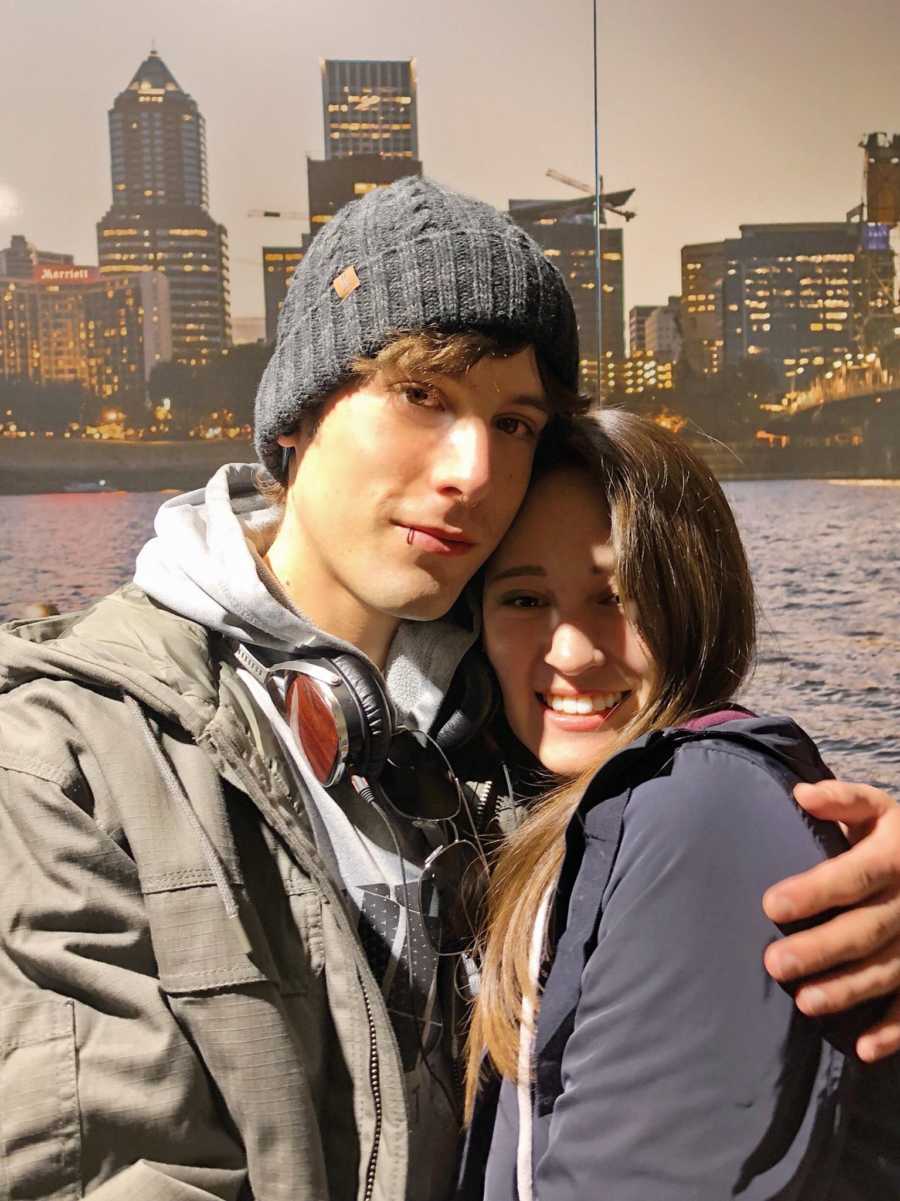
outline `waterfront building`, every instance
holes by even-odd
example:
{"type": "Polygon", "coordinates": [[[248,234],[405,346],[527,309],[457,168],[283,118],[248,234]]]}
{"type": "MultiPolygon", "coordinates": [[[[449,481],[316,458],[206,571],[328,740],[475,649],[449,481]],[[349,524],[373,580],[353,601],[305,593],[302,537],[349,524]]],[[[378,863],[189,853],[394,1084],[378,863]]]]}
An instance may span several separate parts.
{"type": "Polygon", "coordinates": [[[741,225],[741,237],[723,242],[725,265],[723,292],[726,365],[737,365],[747,356],[763,356],[773,368],[779,387],[788,392],[804,390],[811,377],[823,372],[833,361],[863,349],[876,328],[892,319],[894,264],[887,239],[878,240],[878,226],[838,222],[741,225]]]}
{"type": "Polygon", "coordinates": [[[681,297],[670,297],[666,305],[654,308],[646,320],[644,330],[644,349],[648,355],[660,362],[675,362],[680,358],[682,343],[680,328],[680,313],[681,297]]]}
{"type": "Polygon", "coordinates": [[[635,354],[646,350],[645,333],[645,328],[647,320],[655,310],[656,306],[652,305],[633,306],[629,311],[628,322],[629,335],[628,340],[628,348],[629,354],[635,354]]]}
{"type": "Polygon", "coordinates": [[[114,398],[124,404],[140,403],[144,400],[146,382],[154,366],[172,357],[168,279],[158,272],[103,277],[96,266],[80,266],[72,263],[36,265],[30,279],[14,276],[0,277],[0,379],[20,379],[39,384],[78,383],[95,399],[114,398]]]}
{"type": "Polygon", "coordinates": [[[606,364],[605,377],[605,395],[615,394],[630,396],[638,396],[645,393],[671,390],[674,386],[674,364],[672,360],[658,358],[646,351],[638,351],[621,360],[609,359],[606,364]]]}
{"type": "Polygon", "coordinates": [[[13,235],[7,248],[0,249],[0,277],[32,279],[36,266],[72,266],[75,258],[69,254],[39,250],[22,235],[13,235]]]}
{"type": "Polygon", "coordinates": [[[99,267],[103,276],[156,270],[166,275],[170,286],[173,356],[195,365],[230,344],[229,285],[227,232],[209,213],[204,119],[195,100],[181,88],[157,52],[153,50],[115,101],[109,115],[112,188],[112,207],[97,225],[99,267]]]}
{"type": "Polygon", "coordinates": [[[868,221],[893,227],[900,222],[900,135],[896,134],[890,137],[883,133],[871,133],[860,144],[865,156],[865,178],[866,216],[868,221]]]}
{"type": "Polygon", "coordinates": [[[287,293],[288,287],[295,270],[304,257],[310,236],[306,234],[302,246],[263,246],[262,251],[263,276],[265,307],[265,341],[270,344],[274,343],[276,337],[278,316],[287,293]]]}
{"type": "MultiPolygon", "coordinates": [[[[509,203],[509,216],[535,239],[563,274],[572,297],[578,323],[580,354],[580,387],[587,392],[596,395],[598,388],[598,353],[595,256],[595,228],[592,208],[567,202],[512,199],[509,203]]],[[[601,230],[601,321],[604,359],[608,366],[625,358],[624,311],[624,262],[622,229],[603,226],[601,230]]]]}
{"type": "Polygon", "coordinates": [[[723,285],[725,270],[724,246],[722,242],[685,245],[681,252],[681,267],[682,289],[680,308],[680,326],[683,356],[691,369],[698,375],[711,375],[721,371],[724,359],[724,334],[723,285]]]}
{"type": "Polygon", "coordinates": [[[418,159],[418,137],[415,60],[342,60],[322,59],[321,67],[326,159],[341,158],[359,154],[418,159]]]}

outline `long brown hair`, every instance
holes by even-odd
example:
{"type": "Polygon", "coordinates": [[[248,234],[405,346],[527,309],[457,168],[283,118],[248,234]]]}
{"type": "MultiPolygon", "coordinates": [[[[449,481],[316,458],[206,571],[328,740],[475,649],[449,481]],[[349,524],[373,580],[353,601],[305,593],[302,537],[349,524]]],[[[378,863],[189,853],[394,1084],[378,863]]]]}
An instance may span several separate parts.
{"type": "MultiPolygon", "coordinates": [[[[542,451],[537,473],[561,466],[582,467],[599,486],[609,507],[617,586],[628,616],[658,668],[650,699],[617,740],[610,755],[643,733],[679,723],[734,696],[751,665],[755,640],[755,607],[752,581],[733,514],[719,484],[704,463],[677,436],[651,422],[621,410],[610,409],[577,421],[542,451]]],[[[466,1110],[471,1117],[484,1052],[504,1077],[517,1076],[519,1025],[525,996],[536,1009],[537,998],[529,970],[530,945],[541,900],[556,882],[562,862],[565,830],[599,762],[545,796],[503,846],[493,875],[482,955],[481,985],[469,1031],[466,1110]]]]}

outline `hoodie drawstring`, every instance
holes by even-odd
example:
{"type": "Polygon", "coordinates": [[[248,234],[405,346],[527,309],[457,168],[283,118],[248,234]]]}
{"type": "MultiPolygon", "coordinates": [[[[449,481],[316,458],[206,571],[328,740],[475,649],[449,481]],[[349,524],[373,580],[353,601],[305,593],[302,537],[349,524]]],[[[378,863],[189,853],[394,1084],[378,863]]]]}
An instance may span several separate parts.
{"type": "MultiPolygon", "coordinates": [[[[124,701],[138,723],[151,754],[164,781],[170,799],[179,807],[198,840],[220,896],[237,945],[243,954],[249,954],[252,948],[241,919],[238,899],[229,879],[224,863],[198,816],[187,794],[155,736],[145,713],[139,702],[129,695],[125,695],[124,701]]],[[[221,782],[217,774],[217,786],[221,792],[221,782]]]]}

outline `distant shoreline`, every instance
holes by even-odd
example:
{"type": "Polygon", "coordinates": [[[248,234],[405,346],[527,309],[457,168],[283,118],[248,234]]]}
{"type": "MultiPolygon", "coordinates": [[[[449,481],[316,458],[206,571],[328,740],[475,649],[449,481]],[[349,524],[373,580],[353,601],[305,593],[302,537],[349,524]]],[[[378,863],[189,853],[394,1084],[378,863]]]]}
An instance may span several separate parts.
{"type": "MultiPolygon", "coordinates": [[[[201,487],[223,463],[257,461],[251,440],[125,441],[34,437],[26,439],[0,439],[0,496],[71,491],[110,490],[149,492],[166,489],[189,490],[201,487]]],[[[713,441],[691,440],[720,480],[779,479],[900,479],[900,458],[889,447],[844,445],[825,447],[772,447],[754,443],[734,448],[713,441]]]]}
{"type": "Polygon", "coordinates": [[[169,489],[188,490],[199,487],[223,464],[235,462],[256,462],[256,455],[252,442],[246,439],[141,441],[44,438],[0,439],[0,495],[89,490],[93,487],[106,489],[139,492],[169,489]]]}

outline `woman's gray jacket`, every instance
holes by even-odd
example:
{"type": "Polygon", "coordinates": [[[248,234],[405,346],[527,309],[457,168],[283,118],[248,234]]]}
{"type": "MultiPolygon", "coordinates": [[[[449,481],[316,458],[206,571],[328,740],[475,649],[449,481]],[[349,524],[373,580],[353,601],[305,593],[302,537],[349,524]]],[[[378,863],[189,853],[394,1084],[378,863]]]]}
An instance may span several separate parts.
{"type": "MultiPolygon", "coordinates": [[[[871,1013],[824,1025],[799,1013],[790,995],[767,976],[762,963],[766,946],[786,932],[766,919],[759,903],[767,886],[806,869],[841,848],[836,829],[808,818],[791,799],[793,784],[829,775],[810,740],[790,720],[746,717],[701,732],[667,731],[649,736],[614,758],[594,778],[569,829],[567,853],[555,906],[555,950],[542,992],[537,1028],[531,1114],[532,1155],[525,1161],[536,1201],[726,1201],[896,1201],[900,1192],[900,1062],[865,1068],[845,1053],[871,1013]]],[[[516,1087],[504,1081],[497,1107],[488,1087],[471,1130],[460,1196],[481,1200],[487,1147],[486,1201],[511,1201],[525,1193],[517,1188],[516,1159],[520,1141],[516,1087]]]]}

